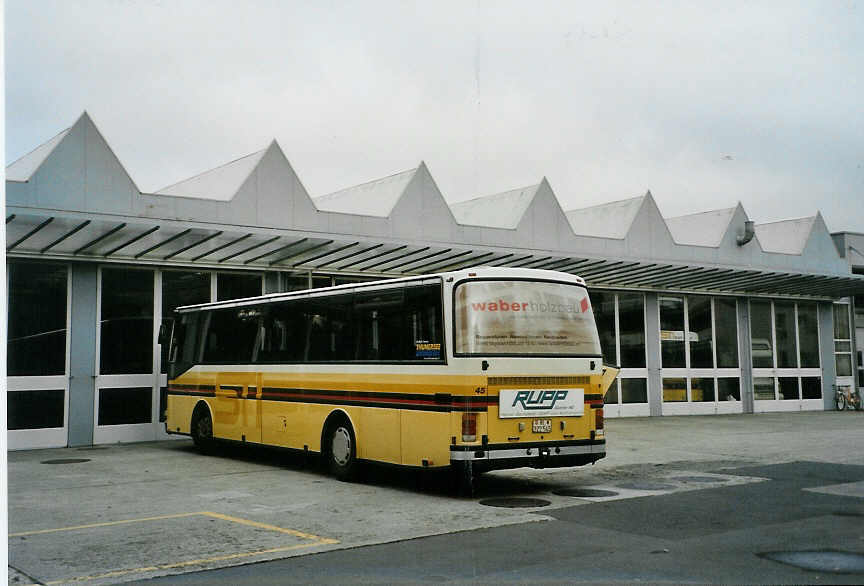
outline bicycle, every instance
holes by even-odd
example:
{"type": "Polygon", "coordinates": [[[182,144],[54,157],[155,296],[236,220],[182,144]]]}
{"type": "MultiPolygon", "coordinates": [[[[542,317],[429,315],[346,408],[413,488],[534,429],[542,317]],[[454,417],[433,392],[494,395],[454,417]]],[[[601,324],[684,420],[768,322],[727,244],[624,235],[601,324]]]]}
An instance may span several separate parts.
{"type": "Polygon", "coordinates": [[[835,389],[835,405],[838,411],[842,411],[848,409],[860,410],[864,410],[864,403],[861,396],[860,391],[849,386],[837,386],[835,389]]]}

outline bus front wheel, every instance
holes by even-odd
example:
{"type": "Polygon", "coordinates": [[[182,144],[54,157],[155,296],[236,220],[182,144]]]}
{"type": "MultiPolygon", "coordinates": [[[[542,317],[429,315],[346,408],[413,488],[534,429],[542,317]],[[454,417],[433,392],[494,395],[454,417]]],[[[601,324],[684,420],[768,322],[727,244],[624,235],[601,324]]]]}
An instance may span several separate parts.
{"type": "Polygon", "coordinates": [[[358,464],[356,453],[356,438],[351,424],[343,419],[334,422],[328,427],[327,440],[327,454],[329,471],[340,481],[350,481],[357,477],[358,464]]]}
{"type": "Polygon", "coordinates": [[[212,419],[209,410],[205,407],[199,406],[194,412],[191,423],[191,434],[193,443],[197,449],[203,453],[207,453],[211,449],[213,440],[213,428],[212,419]]]}

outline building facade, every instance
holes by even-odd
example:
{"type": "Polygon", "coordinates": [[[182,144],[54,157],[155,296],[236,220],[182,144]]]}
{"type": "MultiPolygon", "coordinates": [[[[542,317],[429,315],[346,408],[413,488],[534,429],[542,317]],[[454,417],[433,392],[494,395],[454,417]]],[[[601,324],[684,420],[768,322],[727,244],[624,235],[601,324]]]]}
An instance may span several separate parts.
{"type": "Polygon", "coordinates": [[[606,362],[622,366],[621,376],[606,397],[606,416],[738,413],[832,409],[834,385],[855,384],[862,362],[856,351],[854,296],[864,294],[864,277],[848,257],[847,233],[831,236],[821,216],[753,225],[742,206],[665,219],[650,194],[598,206],[564,212],[546,178],[531,186],[448,206],[426,165],[328,195],[311,198],[275,140],[263,150],[152,193],[141,193],[86,112],[69,128],[7,167],[8,369],[8,435],[11,449],[162,439],[166,356],[157,335],[178,305],[484,265],[554,269],[580,275],[588,282],[606,362]]]}

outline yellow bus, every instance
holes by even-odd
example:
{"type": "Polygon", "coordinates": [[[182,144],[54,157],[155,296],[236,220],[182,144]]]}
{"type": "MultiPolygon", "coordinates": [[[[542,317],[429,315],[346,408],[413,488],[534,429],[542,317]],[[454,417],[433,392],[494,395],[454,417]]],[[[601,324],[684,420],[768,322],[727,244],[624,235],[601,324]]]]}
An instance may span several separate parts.
{"type": "Polygon", "coordinates": [[[606,456],[602,399],[618,371],[603,366],[600,345],[587,290],[582,278],[554,271],[485,267],[439,274],[346,285],[178,308],[171,341],[166,426],[168,433],[190,435],[197,446],[207,450],[218,440],[279,447],[322,455],[332,473],[339,479],[352,479],[363,460],[422,468],[453,468],[463,488],[471,488],[475,475],[483,471],[527,466],[536,468],[586,465],[606,456]]]}

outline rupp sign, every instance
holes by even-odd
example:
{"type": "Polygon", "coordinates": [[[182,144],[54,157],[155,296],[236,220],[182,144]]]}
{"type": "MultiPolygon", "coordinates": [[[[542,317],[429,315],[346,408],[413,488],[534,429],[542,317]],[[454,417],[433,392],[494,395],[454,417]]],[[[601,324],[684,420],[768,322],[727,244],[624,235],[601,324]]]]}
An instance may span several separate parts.
{"type": "Polygon", "coordinates": [[[506,418],[560,416],[581,416],[584,412],[584,388],[572,389],[540,389],[528,390],[502,389],[499,394],[499,418],[506,418]]]}

